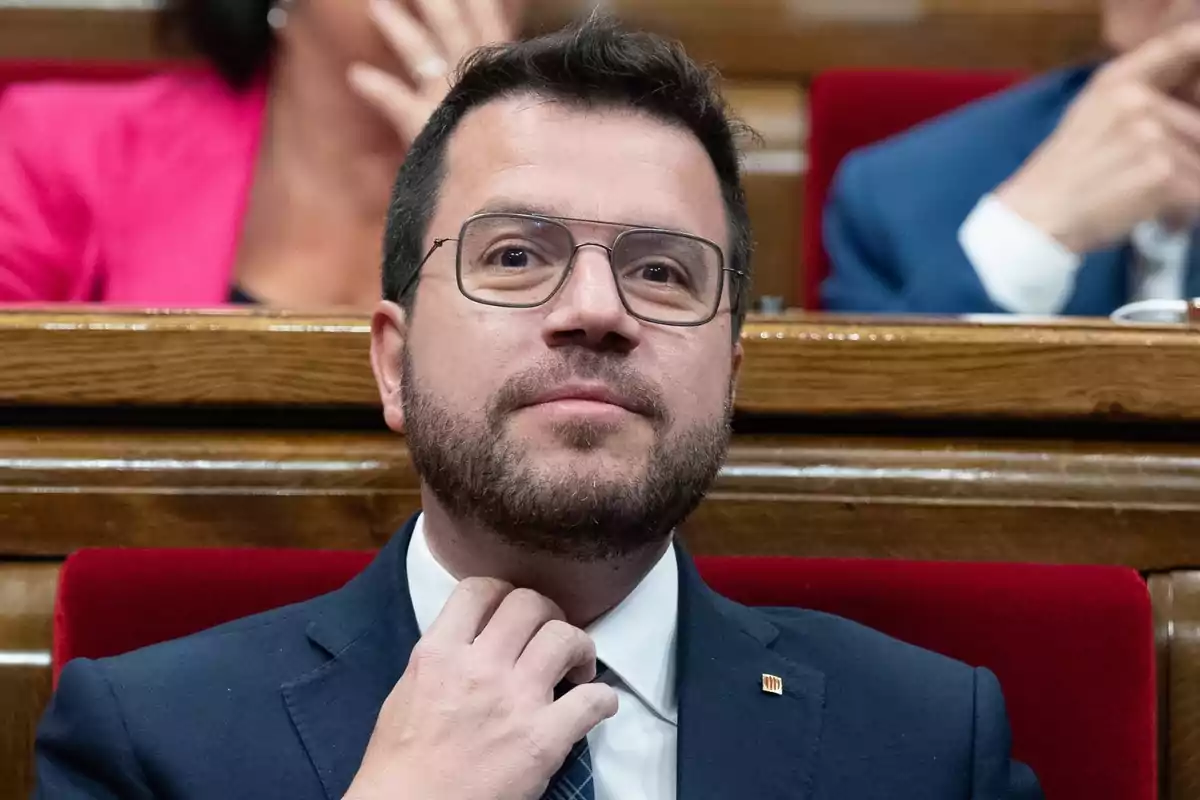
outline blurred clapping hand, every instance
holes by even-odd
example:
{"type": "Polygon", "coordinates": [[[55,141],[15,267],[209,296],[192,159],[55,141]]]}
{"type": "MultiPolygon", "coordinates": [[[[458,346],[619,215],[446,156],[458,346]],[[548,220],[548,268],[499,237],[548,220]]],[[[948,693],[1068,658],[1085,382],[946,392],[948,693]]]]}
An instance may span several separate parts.
{"type": "Polygon", "coordinates": [[[412,0],[413,6],[407,7],[397,0],[369,0],[370,17],[398,57],[407,75],[395,74],[363,62],[354,63],[347,72],[351,88],[374,106],[393,124],[405,145],[410,145],[449,90],[452,69],[469,53],[480,46],[511,40],[515,33],[517,14],[501,0],[412,0]]]}

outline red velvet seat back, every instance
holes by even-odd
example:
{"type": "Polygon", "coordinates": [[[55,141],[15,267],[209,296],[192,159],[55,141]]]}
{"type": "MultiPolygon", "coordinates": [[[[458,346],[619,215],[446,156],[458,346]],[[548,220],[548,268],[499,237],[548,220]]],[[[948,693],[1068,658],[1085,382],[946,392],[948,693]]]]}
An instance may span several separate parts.
{"type": "MultiPolygon", "coordinates": [[[[1015,755],[1036,769],[1048,797],[1057,800],[1153,800],[1155,793],[1156,704],[1152,621],[1147,587],[1135,572],[1120,568],[798,559],[710,558],[697,561],[704,578],[718,591],[748,605],[798,606],[834,612],[902,639],[994,671],[1004,687],[1014,731],[1015,755]]],[[[369,562],[369,553],[212,549],[204,550],[83,550],[70,557],[62,569],[55,615],[54,674],[71,658],[108,656],[198,631],[227,620],[310,597],[340,586],[369,562]]]]}
{"type": "Polygon", "coordinates": [[[830,70],[817,75],[810,90],[809,164],[805,178],[800,285],[804,288],[807,308],[814,309],[819,306],[819,285],[829,271],[829,260],[823,245],[822,216],[829,189],[839,164],[850,152],[904,131],[918,124],[1012,85],[1023,77],[1023,73],[1005,72],[899,70],[830,70]]]}

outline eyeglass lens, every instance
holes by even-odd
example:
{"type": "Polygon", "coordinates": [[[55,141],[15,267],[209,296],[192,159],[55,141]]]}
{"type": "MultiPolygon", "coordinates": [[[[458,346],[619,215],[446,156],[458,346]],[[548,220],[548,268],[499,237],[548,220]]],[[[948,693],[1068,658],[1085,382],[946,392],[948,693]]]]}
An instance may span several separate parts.
{"type": "MultiPolygon", "coordinates": [[[[490,214],[473,218],[464,226],[459,243],[459,281],[465,295],[482,303],[511,306],[535,306],[547,301],[558,290],[577,248],[575,238],[566,226],[554,220],[525,216],[490,214]]],[[[715,309],[723,276],[721,255],[711,243],[675,232],[633,229],[620,234],[613,243],[611,259],[619,290],[631,314],[652,321],[683,323],[707,319],[715,309]]]]}

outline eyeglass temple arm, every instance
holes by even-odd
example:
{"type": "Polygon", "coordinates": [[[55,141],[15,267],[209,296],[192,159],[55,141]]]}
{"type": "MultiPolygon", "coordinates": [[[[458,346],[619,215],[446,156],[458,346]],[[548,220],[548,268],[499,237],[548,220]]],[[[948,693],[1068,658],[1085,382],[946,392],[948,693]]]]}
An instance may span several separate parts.
{"type": "Polygon", "coordinates": [[[457,241],[456,239],[448,238],[438,238],[433,241],[431,246],[393,299],[397,302],[407,294],[419,277],[421,271],[427,261],[432,257],[433,253],[448,242],[457,241]]]}

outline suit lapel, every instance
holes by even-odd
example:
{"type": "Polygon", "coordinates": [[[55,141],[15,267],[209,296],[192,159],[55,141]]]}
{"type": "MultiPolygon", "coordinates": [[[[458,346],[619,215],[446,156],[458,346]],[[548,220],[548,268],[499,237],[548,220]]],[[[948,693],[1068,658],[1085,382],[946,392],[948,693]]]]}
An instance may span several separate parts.
{"type": "Polygon", "coordinates": [[[825,696],[825,679],[823,673],[790,661],[770,649],[779,632],[763,615],[721,598],[704,585],[690,559],[680,549],[678,796],[690,800],[725,800],[732,797],[799,800],[811,797],[825,696]],[[762,685],[764,674],[782,679],[782,696],[765,692],[762,685]]]}
{"type": "Polygon", "coordinates": [[[307,633],[312,643],[331,657],[323,666],[281,686],[285,704],[329,800],[341,800],[361,763],[381,706],[404,671],[412,649],[420,635],[408,593],[405,558],[414,523],[412,519],[361,575],[337,594],[329,608],[308,625],[307,633]]]}

